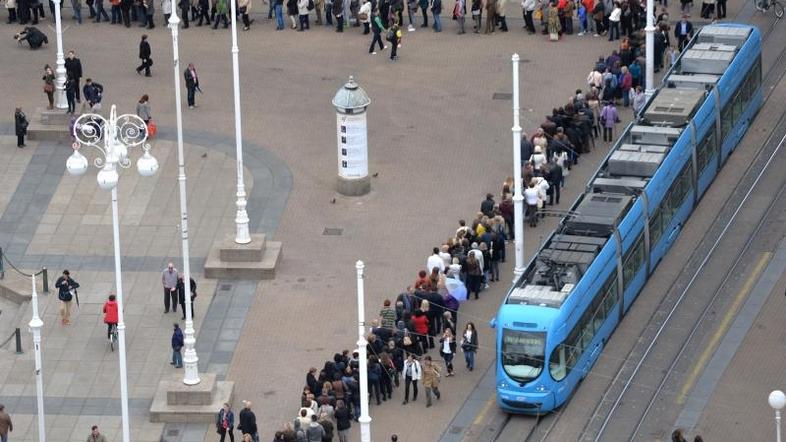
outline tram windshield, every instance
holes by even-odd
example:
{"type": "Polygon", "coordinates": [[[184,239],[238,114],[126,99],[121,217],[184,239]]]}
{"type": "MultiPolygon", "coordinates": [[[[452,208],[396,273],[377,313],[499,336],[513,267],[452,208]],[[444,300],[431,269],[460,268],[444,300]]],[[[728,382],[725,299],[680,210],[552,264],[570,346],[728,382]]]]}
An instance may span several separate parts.
{"type": "Polygon", "coordinates": [[[542,370],[544,365],[545,351],[545,333],[539,332],[532,332],[504,329],[502,335],[502,344],[501,348],[502,354],[502,366],[505,372],[514,380],[521,383],[526,383],[538,377],[542,370]]]}

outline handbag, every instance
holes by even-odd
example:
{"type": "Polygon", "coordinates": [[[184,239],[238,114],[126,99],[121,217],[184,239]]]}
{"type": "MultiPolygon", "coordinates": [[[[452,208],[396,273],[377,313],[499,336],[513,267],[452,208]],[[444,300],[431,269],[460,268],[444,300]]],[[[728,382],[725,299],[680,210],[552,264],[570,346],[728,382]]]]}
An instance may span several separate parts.
{"type": "Polygon", "coordinates": [[[410,337],[407,334],[403,339],[403,344],[404,346],[408,346],[412,345],[412,341],[410,337]]]}
{"type": "Polygon", "coordinates": [[[147,129],[148,137],[150,138],[155,137],[155,136],[157,132],[157,126],[152,119],[148,121],[147,125],[147,129]]]}
{"type": "Polygon", "coordinates": [[[43,90],[48,93],[54,92],[54,90],[55,88],[53,83],[45,83],[43,87],[43,90]]]}
{"type": "Polygon", "coordinates": [[[543,16],[543,14],[541,10],[540,9],[536,9],[533,13],[533,19],[536,20],[541,20],[543,16]]]}

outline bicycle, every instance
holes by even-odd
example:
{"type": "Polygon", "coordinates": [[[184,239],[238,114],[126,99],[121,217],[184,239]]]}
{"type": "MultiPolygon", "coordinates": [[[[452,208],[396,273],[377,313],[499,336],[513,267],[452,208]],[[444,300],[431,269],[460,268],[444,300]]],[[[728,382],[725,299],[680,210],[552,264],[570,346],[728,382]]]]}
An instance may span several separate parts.
{"type": "Polygon", "coordinates": [[[114,351],[115,347],[115,344],[118,340],[118,335],[117,324],[111,324],[111,327],[109,337],[109,343],[111,351],[114,351]]]}
{"type": "Polygon", "coordinates": [[[763,13],[772,8],[776,18],[781,19],[784,15],[784,7],[779,0],[762,0],[764,1],[756,0],[756,9],[763,13]]]}

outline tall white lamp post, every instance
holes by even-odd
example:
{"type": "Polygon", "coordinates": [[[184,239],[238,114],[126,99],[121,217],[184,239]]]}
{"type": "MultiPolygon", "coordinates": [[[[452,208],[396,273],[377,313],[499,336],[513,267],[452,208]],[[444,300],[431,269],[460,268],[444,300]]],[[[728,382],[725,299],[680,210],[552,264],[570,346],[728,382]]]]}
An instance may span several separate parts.
{"type": "Polygon", "coordinates": [[[54,4],[54,10],[56,30],[57,51],[56,56],[56,68],[55,72],[56,76],[55,87],[55,93],[54,97],[55,101],[55,107],[58,109],[68,109],[68,105],[65,92],[66,73],[64,55],[63,55],[62,32],[61,14],[60,5],[62,0],[52,0],[54,4]]]}
{"type": "Polygon", "coordinates": [[[83,114],[75,122],[73,132],[76,141],[73,146],[75,152],[67,159],[66,166],[70,174],[76,176],[84,175],[89,166],[87,158],[80,153],[79,149],[84,145],[92,146],[102,154],[93,161],[96,167],[101,169],[97,175],[97,180],[100,188],[111,191],[116,288],[118,308],[118,331],[122,426],[123,442],[130,442],[125,334],[119,228],[118,206],[117,201],[118,167],[127,168],[132,165],[128,157],[128,147],[142,146],[144,152],[137,162],[137,168],[140,175],[148,177],[154,175],[158,169],[158,161],[149,153],[150,146],[147,142],[147,130],[145,122],[138,116],[130,114],[117,115],[116,106],[112,104],[109,121],[97,114],[83,114]]]}
{"type": "Polygon", "coordinates": [[[185,370],[183,382],[188,385],[197,385],[200,381],[198,370],[198,359],[195,347],[196,340],[193,324],[193,314],[190,299],[191,294],[190,257],[188,241],[187,202],[185,164],[183,142],[182,119],[182,110],[180,80],[179,48],[178,37],[180,18],[176,15],[177,8],[173,8],[169,21],[172,37],[174,64],[174,73],[178,158],[178,175],[181,215],[181,236],[183,263],[185,300],[185,311],[186,317],[184,342],[185,352],[183,359],[185,370]]]}
{"type": "Polygon", "coordinates": [[[775,410],[776,428],[776,442],[781,442],[781,411],[786,405],[786,394],[779,390],[775,390],[770,393],[768,399],[769,405],[775,410]]]}
{"type": "Polygon", "coordinates": [[[520,59],[518,54],[513,54],[512,58],[513,92],[513,128],[512,126],[513,140],[514,172],[514,194],[513,198],[514,206],[515,261],[514,274],[514,282],[517,281],[524,272],[524,245],[523,212],[522,165],[521,150],[521,136],[522,130],[520,124],[519,87],[519,65],[520,59]]]}
{"type": "Polygon", "coordinates": [[[33,335],[35,362],[36,385],[37,395],[38,421],[38,430],[39,442],[45,442],[46,438],[45,433],[45,419],[43,389],[42,368],[41,345],[41,330],[43,323],[39,316],[38,307],[38,299],[36,287],[35,275],[31,275],[32,291],[32,309],[33,307],[32,317],[29,323],[29,328],[33,335]]]}
{"type": "Polygon", "coordinates": [[[238,244],[247,244],[251,242],[249,227],[249,220],[246,208],[247,203],[243,175],[242,131],[241,122],[240,88],[239,81],[239,50],[237,42],[237,10],[236,1],[230,1],[231,7],[232,33],[232,46],[231,50],[232,54],[233,74],[234,104],[236,141],[237,173],[237,191],[236,195],[237,199],[236,203],[237,209],[235,221],[236,225],[236,233],[235,242],[238,244]]]}
{"type": "Polygon", "coordinates": [[[363,261],[356,261],[357,281],[357,295],[358,317],[358,357],[359,373],[361,414],[358,420],[360,424],[361,432],[361,442],[371,442],[370,422],[372,420],[369,413],[367,354],[367,346],[368,342],[365,338],[364,301],[364,265],[363,261]]]}
{"type": "Polygon", "coordinates": [[[656,29],[654,23],[654,6],[655,0],[647,0],[646,5],[645,50],[645,90],[646,96],[650,96],[655,93],[654,86],[654,34],[656,29]]]}

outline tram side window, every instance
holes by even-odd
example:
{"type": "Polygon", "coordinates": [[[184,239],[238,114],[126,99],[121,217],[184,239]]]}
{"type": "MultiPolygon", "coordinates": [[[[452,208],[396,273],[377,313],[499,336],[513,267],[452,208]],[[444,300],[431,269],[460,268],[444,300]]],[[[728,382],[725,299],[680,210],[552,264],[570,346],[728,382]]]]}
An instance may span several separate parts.
{"type": "Polygon", "coordinates": [[[723,140],[727,136],[734,124],[740,117],[750,101],[750,97],[754,94],[761,84],[761,59],[759,58],[748,73],[735,92],[732,99],[725,105],[721,113],[721,135],[723,140]]]}
{"type": "Polygon", "coordinates": [[[549,364],[550,372],[555,381],[559,381],[565,378],[575,366],[584,351],[589,349],[589,345],[594,335],[611,312],[617,300],[617,286],[616,282],[617,274],[615,269],[596,295],[588,308],[574,327],[564,342],[555,348],[550,357],[549,364]]]}
{"type": "Polygon", "coordinates": [[[656,244],[660,238],[665,227],[663,224],[663,215],[662,210],[663,204],[661,204],[650,219],[649,223],[650,233],[650,238],[651,244],[656,244]]]}
{"type": "Polygon", "coordinates": [[[637,239],[632,248],[626,254],[623,264],[623,286],[626,290],[630,282],[635,276],[637,272],[641,267],[644,261],[644,246],[643,235],[640,235],[637,239]]]}
{"type": "Polygon", "coordinates": [[[697,168],[699,175],[703,172],[707,165],[717,152],[717,149],[715,137],[715,125],[713,125],[709,130],[707,134],[697,149],[697,168]]]}

